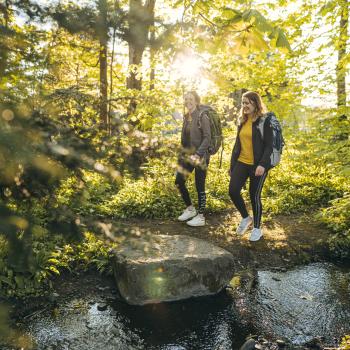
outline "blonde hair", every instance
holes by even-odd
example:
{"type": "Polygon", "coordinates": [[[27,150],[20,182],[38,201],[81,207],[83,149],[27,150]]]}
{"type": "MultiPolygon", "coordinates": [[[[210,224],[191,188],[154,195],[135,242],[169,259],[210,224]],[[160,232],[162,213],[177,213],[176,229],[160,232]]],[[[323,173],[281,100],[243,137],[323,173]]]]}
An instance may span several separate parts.
{"type": "MultiPolygon", "coordinates": [[[[258,119],[265,113],[267,112],[267,109],[260,96],[258,93],[252,91],[248,91],[242,95],[242,100],[244,97],[246,98],[254,105],[256,109],[253,115],[252,120],[254,122],[258,119]]],[[[241,125],[245,123],[247,121],[248,117],[243,111],[243,106],[242,106],[239,113],[239,124],[241,125]]]]}

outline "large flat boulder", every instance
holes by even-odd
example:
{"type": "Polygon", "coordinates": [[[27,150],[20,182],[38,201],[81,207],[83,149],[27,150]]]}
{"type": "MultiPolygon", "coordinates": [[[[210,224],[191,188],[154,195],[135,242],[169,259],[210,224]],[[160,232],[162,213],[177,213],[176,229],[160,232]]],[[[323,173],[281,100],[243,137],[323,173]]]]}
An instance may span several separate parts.
{"type": "Polygon", "coordinates": [[[206,241],[182,235],[169,236],[165,235],[150,235],[143,238],[129,240],[123,243],[116,252],[113,265],[116,282],[121,295],[130,304],[139,305],[184,299],[193,297],[216,294],[230,281],[234,273],[233,257],[229,252],[206,241]]]}

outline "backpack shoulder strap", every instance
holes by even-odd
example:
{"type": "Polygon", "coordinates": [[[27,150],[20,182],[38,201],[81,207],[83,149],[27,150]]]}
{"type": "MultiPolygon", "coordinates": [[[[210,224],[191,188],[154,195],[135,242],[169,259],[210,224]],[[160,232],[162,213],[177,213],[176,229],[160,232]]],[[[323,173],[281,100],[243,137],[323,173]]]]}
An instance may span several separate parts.
{"type": "Polygon", "coordinates": [[[261,117],[259,119],[258,125],[257,127],[259,130],[261,134],[263,140],[264,136],[264,129],[265,121],[266,121],[268,117],[267,113],[265,114],[261,117]]]}
{"type": "Polygon", "coordinates": [[[209,112],[212,108],[210,106],[206,105],[199,105],[199,114],[198,123],[198,127],[201,128],[201,120],[203,115],[207,112],[209,118],[209,112]]]}
{"type": "Polygon", "coordinates": [[[258,129],[259,129],[262,136],[263,139],[264,137],[264,127],[266,122],[271,122],[271,121],[274,117],[276,120],[276,115],[272,112],[268,112],[264,114],[263,114],[262,118],[261,116],[258,125],[258,129]]]}

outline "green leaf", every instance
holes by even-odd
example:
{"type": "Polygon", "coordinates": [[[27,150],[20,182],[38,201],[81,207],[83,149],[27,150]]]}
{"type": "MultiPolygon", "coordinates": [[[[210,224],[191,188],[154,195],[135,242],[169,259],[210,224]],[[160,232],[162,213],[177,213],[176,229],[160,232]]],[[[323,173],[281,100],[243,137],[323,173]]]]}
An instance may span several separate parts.
{"type": "Polygon", "coordinates": [[[14,277],[16,283],[19,288],[22,289],[24,288],[24,278],[22,276],[18,276],[18,275],[14,277]]]}
{"type": "Polygon", "coordinates": [[[292,50],[289,43],[287,38],[285,34],[282,29],[278,29],[278,33],[276,41],[276,47],[285,48],[289,50],[289,51],[293,51],[292,50]]]}
{"type": "Polygon", "coordinates": [[[242,17],[244,21],[248,21],[252,18],[253,12],[253,10],[247,10],[243,12],[242,17]]]}
{"type": "Polygon", "coordinates": [[[221,10],[221,18],[229,20],[231,23],[235,23],[241,21],[242,19],[242,13],[234,9],[233,9],[226,7],[221,10]]]}
{"type": "Polygon", "coordinates": [[[337,4],[337,2],[333,1],[329,1],[323,6],[321,8],[319,12],[322,16],[326,16],[328,13],[333,12],[337,4]]]}
{"type": "Polygon", "coordinates": [[[2,282],[7,284],[12,288],[14,288],[14,283],[8,278],[4,276],[0,276],[0,281],[2,281],[2,282]]]}

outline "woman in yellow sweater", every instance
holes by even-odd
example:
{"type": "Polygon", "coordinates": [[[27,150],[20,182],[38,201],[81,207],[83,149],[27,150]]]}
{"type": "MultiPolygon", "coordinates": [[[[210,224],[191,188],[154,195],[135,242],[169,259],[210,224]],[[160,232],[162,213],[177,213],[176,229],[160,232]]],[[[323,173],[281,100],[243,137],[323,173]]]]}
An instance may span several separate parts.
{"type": "Polygon", "coordinates": [[[271,168],[271,160],[273,136],[271,124],[267,122],[264,123],[264,139],[259,129],[260,118],[264,116],[266,109],[260,97],[256,92],[249,91],[242,95],[242,107],[240,113],[240,120],[236,139],[231,158],[229,194],[234,204],[242,216],[242,219],[237,229],[236,233],[242,236],[253,222],[253,229],[249,238],[250,241],[257,241],[261,238],[263,234],[260,228],[262,211],[261,196],[261,191],[269,169],[271,168]],[[248,213],[243,199],[241,195],[241,191],[249,177],[249,190],[251,203],[253,211],[253,219],[248,213]]]}

